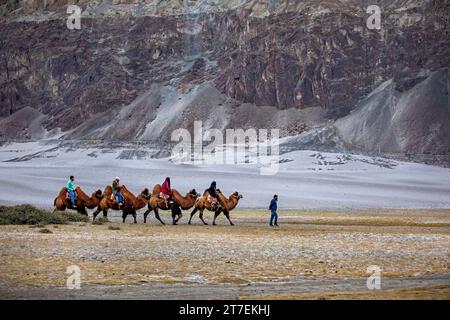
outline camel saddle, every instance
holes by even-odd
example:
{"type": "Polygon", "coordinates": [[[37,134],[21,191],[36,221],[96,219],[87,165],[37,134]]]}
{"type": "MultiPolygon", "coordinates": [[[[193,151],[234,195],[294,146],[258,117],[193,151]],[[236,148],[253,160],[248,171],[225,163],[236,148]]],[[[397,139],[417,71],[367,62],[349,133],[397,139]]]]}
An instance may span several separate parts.
{"type": "Polygon", "coordinates": [[[218,205],[218,203],[217,198],[213,197],[212,196],[208,194],[207,197],[207,201],[211,204],[211,208],[213,209],[217,209],[218,205]]]}
{"type": "MultiPolygon", "coordinates": [[[[116,196],[113,192],[110,197],[111,202],[112,201],[116,200],[116,196]]],[[[126,202],[125,196],[124,198],[122,194],[122,205],[125,206],[126,202]]]]}
{"type": "Polygon", "coordinates": [[[173,200],[170,204],[169,202],[170,196],[166,194],[165,194],[162,192],[159,193],[159,198],[163,199],[165,203],[165,205],[169,208],[172,203],[173,205],[173,200]]]}

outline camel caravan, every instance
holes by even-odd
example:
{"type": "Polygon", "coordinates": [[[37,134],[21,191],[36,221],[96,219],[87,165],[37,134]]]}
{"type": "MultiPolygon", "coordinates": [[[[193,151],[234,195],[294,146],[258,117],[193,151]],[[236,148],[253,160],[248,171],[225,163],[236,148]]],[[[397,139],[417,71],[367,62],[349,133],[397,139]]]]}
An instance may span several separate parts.
{"type": "Polygon", "coordinates": [[[132,216],[135,224],[137,221],[137,211],[146,207],[148,207],[144,213],[144,223],[146,223],[148,214],[153,211],[157,220],[162,224],[165,224],[159,214],[159,210],[171,211],[172,217],[172,224],[176,225],[183,215],[181,211],[193,209],[190,215],[189,223],[190,225],[195,213],[199,212],[199,217],[203,224],[207,225],[203,218],[203,214],[205,209],[214,213],[213,225],[216,225],[216,219],[222,212],[228,220],[230,225],[234,225],[230,218],[230,212],[237,206],[242,195],[235,191],[228,198],[217,188],[215,180],[212,182],[210,187],[201,195],[193,188],[184,196],[176,189],[171,189],[170,180],[168,176],[162,185],[156,183],[151,192],[146,187],[139,195],[135,195],[123,185],[120,184],[120,178],[116,177],[111,185],[107,185],[102,193],[101,189],[96,191],[89,197],[79,186],[74,187],[75,176],[70,176],[66,186],[62,188],[54,201],[55,210],[63,211],[67,209],[75,210],[81,214],[88,216],[87,209],[96,209],[93,213],[93,219],[94,221],[101,211],[105,219],[110,208],[112,210],[122,211],[122,220],[124,224],[128,215],[132,216]]]}

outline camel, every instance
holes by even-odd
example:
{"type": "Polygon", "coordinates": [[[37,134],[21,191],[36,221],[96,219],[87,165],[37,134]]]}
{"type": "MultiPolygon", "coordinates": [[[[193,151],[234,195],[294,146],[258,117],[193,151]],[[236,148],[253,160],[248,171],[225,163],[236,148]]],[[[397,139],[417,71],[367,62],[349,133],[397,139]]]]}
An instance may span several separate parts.
{"type": "Polygon", "coordinates": [[[206,190],[203,195],[203,196],[198,199],[192,212],[188,224],[191,224],[191,221],[196,212],[199,211],[199,217],[204,224],[207,225],[203,218],[203,211],[206,209],[215,213],[213,222],[213,226],[217,224],[215,222],[217,217],[222,211],[229,221],[230,225],[234,225],[231,220],[229,216],[229,212],[234,209],[237,205],[239,201],[243,196],[236,191],[227,198],[223,195],[218,188],[217,191],[219,206],[217,207],[213,207],[211,202],[207,200],[209,194],[206,190]]]}
{"type": "Polygon", "coordinates": [[[124,201],[123,212],[122,218],[124,224],[126,218],[128,214],[132,215],[134,219],[134,223],[137,223],[136,216],[136,211],[143,208],[148,204],[150,196],[149,190],[146,187],[137,197],[124,186],[122,186],[120,192],[122,193],[124,201]]]}
{"type": "Polygon", "coordinates": [[[64,211],[66,208],[75,210],[80,213],[84,215],[89,216],[85,208],[91,209],[95,208],[99,204],[102,197],[102,191],[100,190],[95,191],[90,198],[86,193],[85,194],[79,186],[75,190],[76,195],[75,204],[77,207],[74,209],[70,199],[67,198],[67,193],[68,191],[66,187],[63,187],[60,191],[58,195],[54,200],[55,210],[64,211]]]}
{"type": "Polygon", "coordinates": [[[93,193],[91,197],[90,197],[82,191],[80,187],[77,187],[75,190],[78,196],[83,202],[84,205],[89,209],[93,209],[98,206],[102,198],[102,191],[99,189],[93,193]]]}
{"type": "MultiPolygon", "coordinates": [[[[101,210],[103,213],[103,217],[107,219],[107,213],[109,209],[117,210],[121,210],[117,201],[114,197],[113,201],[111,198],[112,192],[112,188],[110,185],[106,186],[103,192],[103,196],[100,202],[97,207],[96,211],[93,214],[93,220],[96,220],[95,219],[100,212],[101,210]]],[[[123,204],[125,205],[125,201],[123,204]]]]}
{"type": "Polygon", "coordinates": [[[176,189],[172,189],[173,195],[173,203],[170,208],[166,200],[160,197],[161,185],[156,184],[153,189],[152,197],[150,198],[147,211],[144,214],[144,223],[146,223],[147,215],[153,210],[155,213],[155,217],[163,224],[164,224],[159,215],[159,209],[164,210],[171,210],[172,212],[173,225],[176,225],[182,216],[182,210],[187,210],[193,207],[199,195],[195,189],[190,190],[186,195],[187,196],[182,196],[176,189]]]}
{"type": "Polygon", "coordinates": [[[242,194],[240,194],[236,191],[233,193],[227,198],[222,194],[220,190],[217,190],[218,200],[220,204],[220,206],[218,210],[217,209],[214,216],[213,225],[216,225],[215,221],[219,214],[223,211],[224,214],[232,226],[234,225],[230,218],[229,213],[231,211],[238,205],[239,201],[239,200],[243,198],[242,194]]]}

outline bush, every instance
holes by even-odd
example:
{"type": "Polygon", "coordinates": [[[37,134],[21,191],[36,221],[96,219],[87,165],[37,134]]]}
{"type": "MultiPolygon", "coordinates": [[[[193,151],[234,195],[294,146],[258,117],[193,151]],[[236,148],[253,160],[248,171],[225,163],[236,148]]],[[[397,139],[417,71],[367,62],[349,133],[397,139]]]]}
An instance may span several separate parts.
{"type": "Polygon", "coordinates": [[[114,226],[109,226],[108,229],[111,230],[120,230],[120,227],[114,226]]]}
{"type": "Polygon", "coordinates": [[[49,234],[54,233],[52,231],[46,228],[42,229],[40,229],[39,232],[42,233],[49,234]]]}
{"type": "Polygon", "coordinates": [[[67,212],[63,211],[65,212],[54,212],[57,213],[62,214],[63,217],[69,222],[89,222],[89,217],[86,216],[78,213],[76,212],[67,212]]]}
{"type": "Polygon", "coordinates": [[[89,221],[89,218],[78,213],[66,212],[52,212],[34,207],[30,205],[19,205],[17,206],[0,206],[0,225],[12,224],[15,225],[35,225],[44,226],[48,224],[64,224],[71,222],[81,221],[85,222],[89,221]]]}
{"type": "Polygon", "coordinates": [[[104,225],[102,224],[107,223],[110,221],[106,218],[102,217],[100,218],[99,218],[95,220],[93,220],[92,224],[97,225],[104,225]]]}

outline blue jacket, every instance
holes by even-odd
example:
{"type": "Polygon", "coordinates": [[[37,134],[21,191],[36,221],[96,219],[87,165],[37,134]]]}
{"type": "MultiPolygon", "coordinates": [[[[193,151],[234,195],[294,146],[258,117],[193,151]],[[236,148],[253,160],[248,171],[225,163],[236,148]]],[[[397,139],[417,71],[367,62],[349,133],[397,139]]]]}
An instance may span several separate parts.
{"type": "Polygon", "coordinates": [[[270,203],[269,210],[276,211],[277,209],[277,201],[274,199],[272,199],[270,203]]]}

